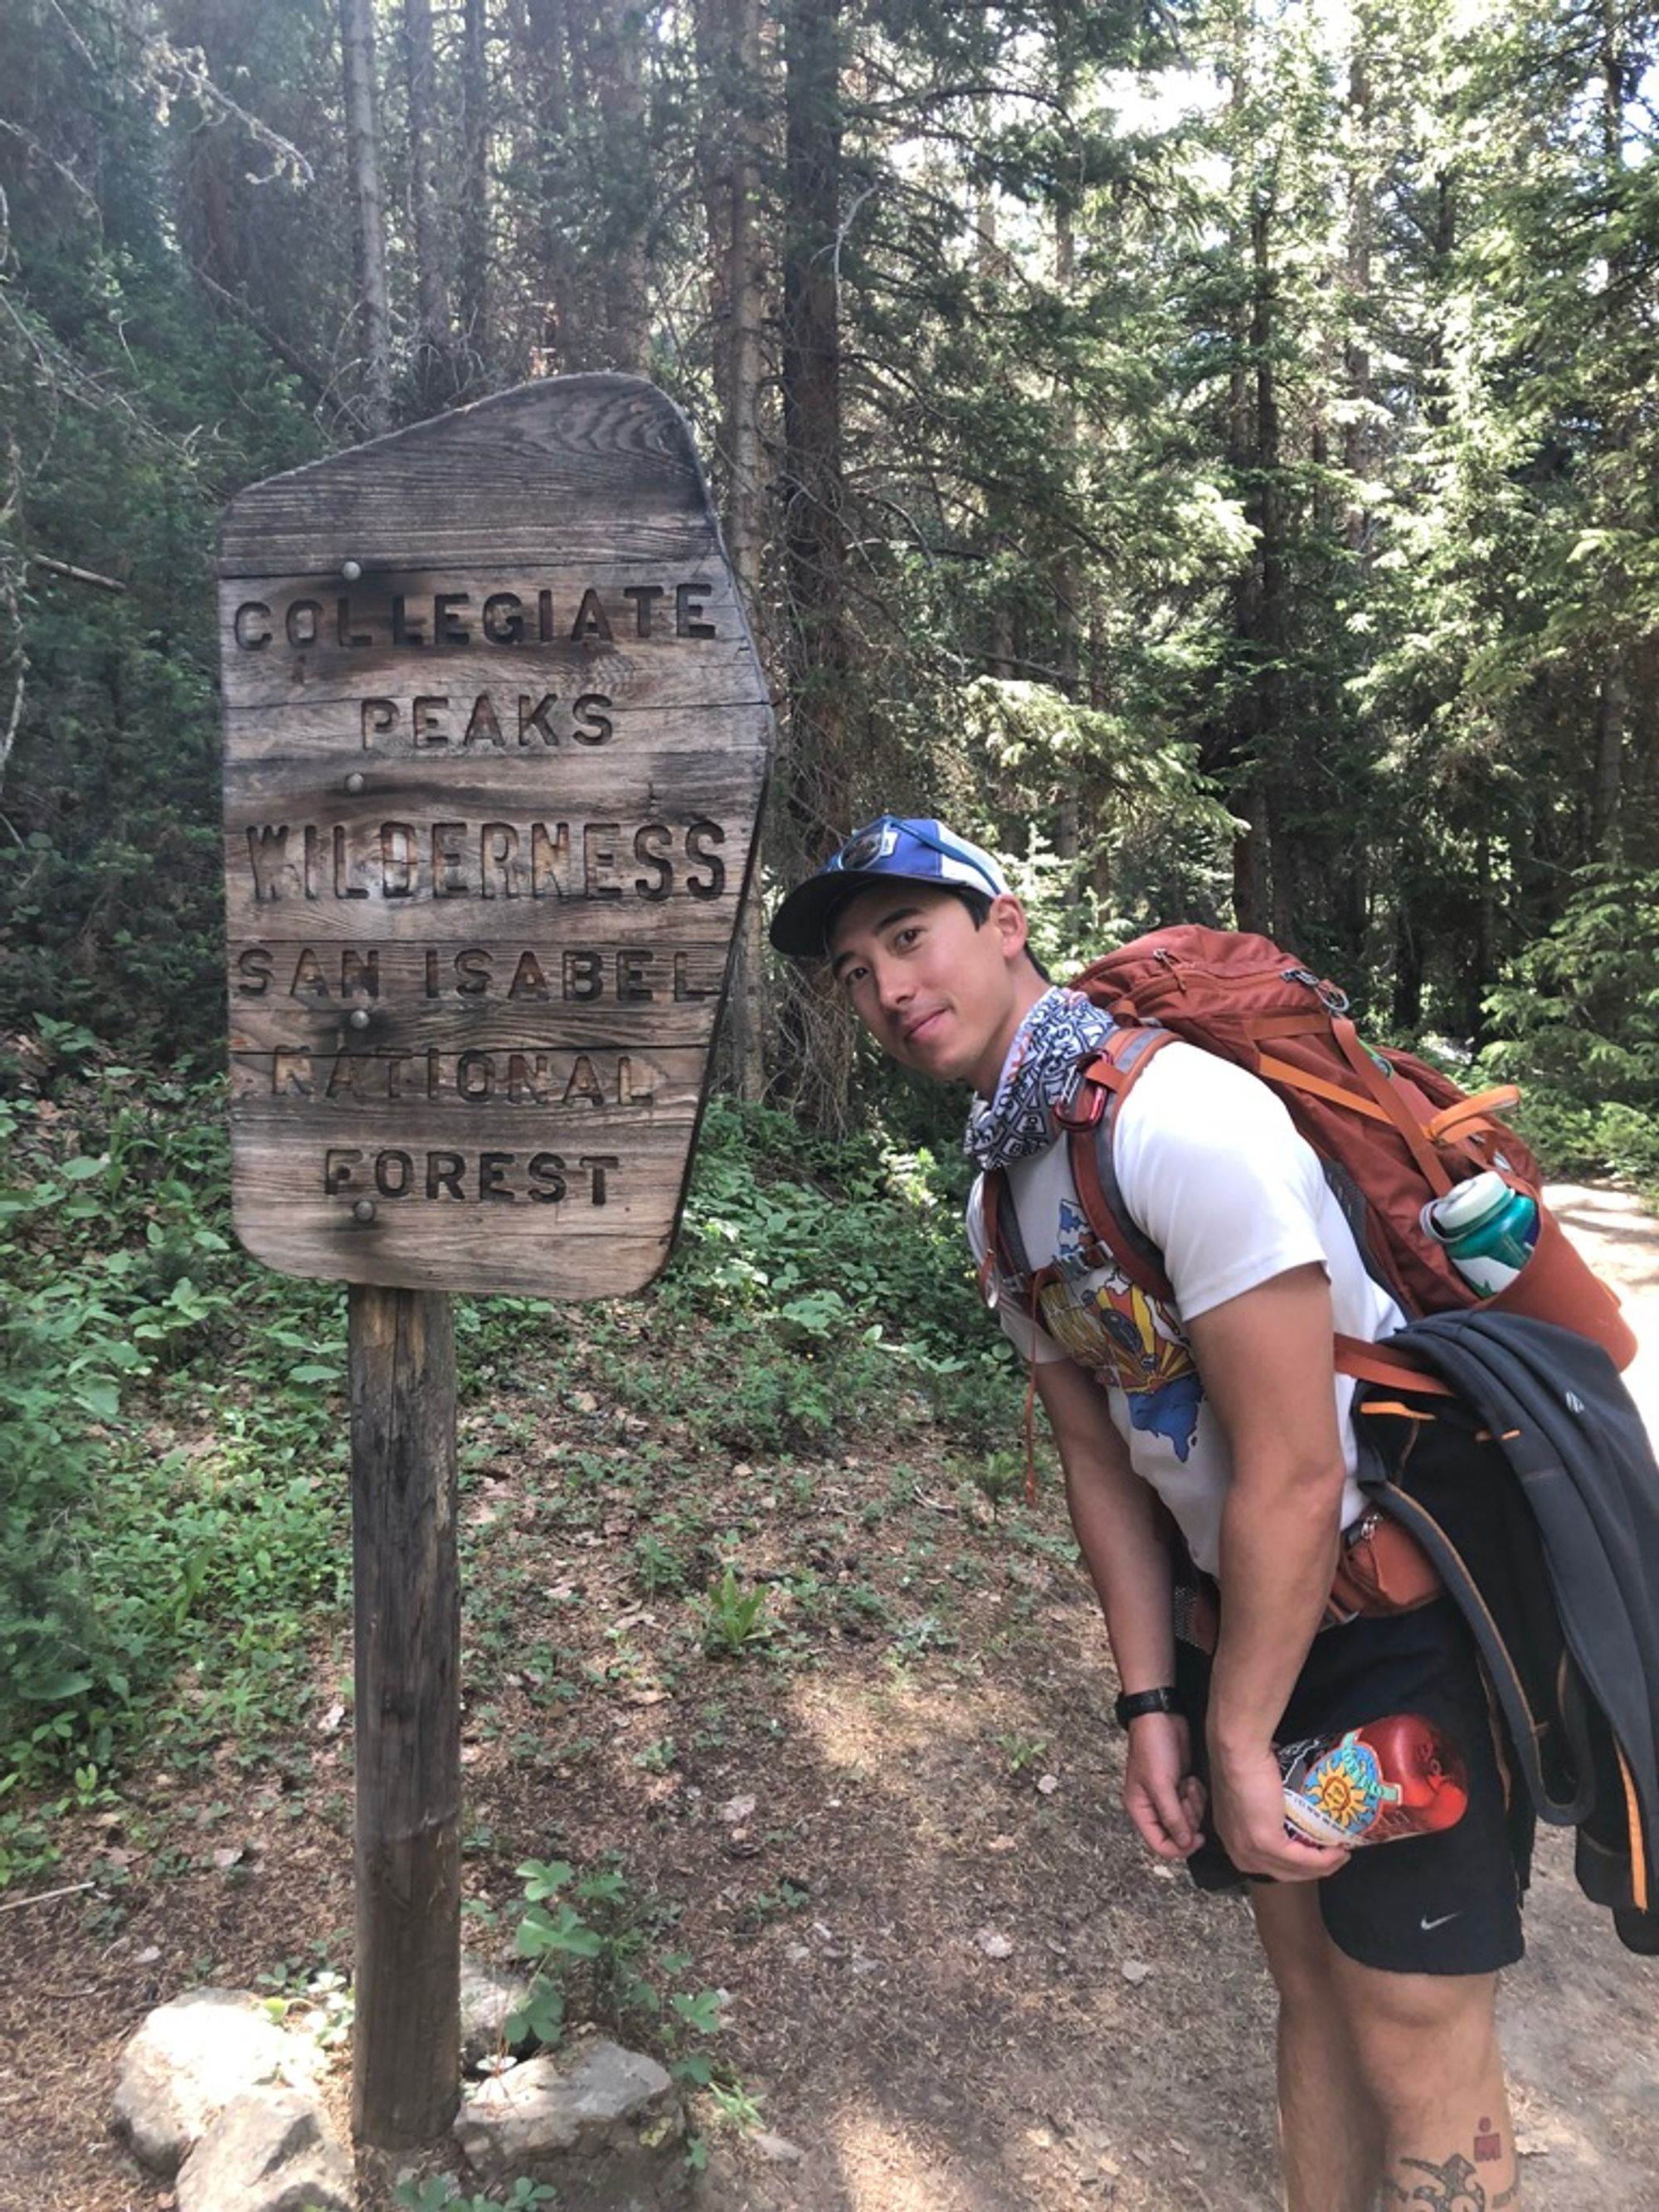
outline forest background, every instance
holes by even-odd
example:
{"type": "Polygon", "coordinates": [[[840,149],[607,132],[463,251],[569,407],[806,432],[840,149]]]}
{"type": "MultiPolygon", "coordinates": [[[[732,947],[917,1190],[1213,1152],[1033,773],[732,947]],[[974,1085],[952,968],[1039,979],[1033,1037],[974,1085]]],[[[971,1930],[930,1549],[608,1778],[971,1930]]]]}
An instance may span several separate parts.
{"type": "MultiPolygon", "coordinates": [[[[1547,1134],[1577,1158],[1654,1170],[1659,920],[1659,391],[1654,11],[1621,0],[1339,8],[1237,0],[920,8],[902,0],[17,0],[0,32],[0,1004],[12,1029],[70,1023],[143,1060],[213,1066],[222,1024],[210,540],[219,506],[247,481],[532,376],[605,368],[653,376],[690,415],[781,707],[766,880],[787,879],[878,806],[938,812],[1023,859],[1057,958],[1176,915],[1267,930],[1348,984],[1376,1024],[1474,1049],[1507,1038],[1556,1096],[1547,1134]]],[[[845,1121],[849,1038],[761,960],[756,927],[729,1025],[727,1087],[845,1121]]]]}
{"type": "MultiPolygon", "coordinates": [[[[308,1696],[307,1607],[339,1604],[339,1293],[264,1276],[231,1247],[226,1200],[213,540],[220,506],[250,481],[532,377],[605,368],[651,376],[690,416],[775,691],[781,728],[763,864],[768,896],[878,808],[937,813],[1012,856],[1053,966],[1176,917],[1265,929],[1350,988],[1371,1032],[1528,1083],[1528,1127],[1554,1168],[1659,1179],[1659,14],[1622,0],[1411,0],[1341,8],[1247,0],[1035,0],[945,9],[892,0],[12,0],[0,15],[0,1884],[49,1865],[137,1741],[241,1741],[308,1696]]],[[[745,934],[684,1244],[647,1321],[550,1324],[567,1368],[716,1457],[807,1449],[918,1389],[997,1496],[1016,1386],[973,1313],[953,1212],[963,1179],[945,1106],[860,1060],[843,1016],[764,955],[757,908],[745,934]],[[648,1325],[677,1401],[655,1406],[618,1345],[648,1325]]],[[[462,1308],[465,1390],[511,1391],[520,1301],[462,1308]]],[[[701,1546],[672,1572],[738,1601],[739,1550],[701,1546]]]]}

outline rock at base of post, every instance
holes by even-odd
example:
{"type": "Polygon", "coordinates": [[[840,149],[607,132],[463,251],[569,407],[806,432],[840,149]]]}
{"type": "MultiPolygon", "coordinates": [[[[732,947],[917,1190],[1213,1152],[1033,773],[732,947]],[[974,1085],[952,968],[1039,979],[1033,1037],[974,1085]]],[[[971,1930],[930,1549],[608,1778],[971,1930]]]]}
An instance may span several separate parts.
{"type": "Polygon", "coordinates": [[[486,2083],[467,2098],[454,2129],[468,2163],[489,2181],[532,2172],[556,2181],[591,2212],[628,2212],[634,2204],[653,2203],[664,2178],[678,2166],[685,2120],[669,2075],[655,2061],[600,2038],[541,2055],[486,2083]]]}

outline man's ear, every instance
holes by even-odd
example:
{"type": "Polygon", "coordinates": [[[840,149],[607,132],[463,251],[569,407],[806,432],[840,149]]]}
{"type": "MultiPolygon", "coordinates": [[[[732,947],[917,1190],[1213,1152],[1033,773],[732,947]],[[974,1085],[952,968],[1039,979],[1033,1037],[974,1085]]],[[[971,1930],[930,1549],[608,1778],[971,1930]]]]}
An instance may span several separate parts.
{"type": "Polygon", "coordinates": [[[1011,894],[1003,894],[994,898],[988,909],[988,921],[997,934],[1004,957],[1011,964],[1024,954],[1029,939],[1029,923],[1021,902],[1011,894]]]}

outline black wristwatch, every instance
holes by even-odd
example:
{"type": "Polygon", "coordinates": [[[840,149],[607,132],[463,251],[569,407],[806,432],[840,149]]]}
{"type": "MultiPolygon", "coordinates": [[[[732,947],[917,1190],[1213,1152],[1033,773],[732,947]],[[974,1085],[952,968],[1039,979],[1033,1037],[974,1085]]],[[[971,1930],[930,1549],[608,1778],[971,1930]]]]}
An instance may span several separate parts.
{"type": "Polygon", "coordinates": [[[1114,1714],[1119,1726],[1126,1729],[1133,1720],[1152,1713],[1179,1714],[1181,1707],[1177,1693],[1173,1686],[1164,1686],[1132,1693],[1120,1693],[1115,1702],[1114,1714]]]}

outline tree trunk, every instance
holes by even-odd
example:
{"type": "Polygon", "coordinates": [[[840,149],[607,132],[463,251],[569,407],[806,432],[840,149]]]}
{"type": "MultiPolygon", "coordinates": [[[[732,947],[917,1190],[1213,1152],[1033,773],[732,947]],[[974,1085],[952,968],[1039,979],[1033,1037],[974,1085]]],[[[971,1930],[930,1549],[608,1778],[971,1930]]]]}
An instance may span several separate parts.
{"type": "MultiPolygon", "coordinates": [[[[800,856],[821,854],[826,827],[844,834],[848,822],[850,658],[845,614],[845,540],[837,273],[842,138],[840,0],[794,0],[785,18],[786,185],[782,342],[784,550],[791,685],[787,793],[800,856]]],[[[845,1120],[850,1066],[848,1026],[819,996],[808,993],[798,1002],[805,1060],[799,1103],[810,1117],[832,1127],[845,1120]]]]}
{"type": "MultiPolygon", "coordinates": [[[[248,284],[250,234],[246,147],[239,127],[205,111],[183,143],[178,221],[185,254],[193,269],[225,295],[240,300],[248,284]]],[[[242,61],[245,37],[239,37],[235,15],[216,0],[200,0],[174,13],[170,27],[181,44],[198,49],[218,82],[228,82],[242,61]]]]}
{"type": "MultiPolygon", "coordinates": [[[[763,409],[767,275],[760,218],[761,169],[764,147],[763,49],[761,0],[702,0],[696,20],[708,102],[702,145],[716,306],[714,369],[726,494],[724,523],[726,544],[764,664],[772,665],[761,568],[767,530],[763,409]]],[[[764,1093],[768,1018],[766,951],[759,897],[760,856],[757,851],[753,886],[740,926],[726,1013],[723,1053],[725,1080],[738,1097],[757,1102],[764,1093]]]]}
{"type": "Polygon", "coordinates": [[[464,0],[461,81],[463,166],[460,206],[458,291],[459,335],[457,395],[476,395],[489,389],[492,381],[493,352],[489,311],[489,119],[485,0],[464,0]]]}
{"type": "Polygon", "coordinates": [[[761,234],[761,184],[765,133],[762,0],[732,0],[734,20],[732,56],[742,88],[732,175],[727,288],[730,304],[727,384],[724,404],[725,440],[730,477],[728,544],[754,614],[758,610],[763,548],[768,535],[765,495],[765,454],[762,414],[766,367],[763,340],[769,300],[767,257],[761,234]]]}
{"type": "Polygon", "coordinates": [[[1343,465],[1350,484],[1343,534],[1347,550],[1361,562],[1365,557],[1369,521],[1364,493],[1374,464],[1376,442],[1371,418],[1372,372],[1370,349],[1364,337],[1370,306],[1373,242],[1376,225],[1371,144],[1371,104],[1368,57],[1358,47],[1351,61],[1348,94],[1349,121],[1356,152],[1349,179],[1346,274],[1348,327],[1343,351],[1347,404],[1343,438],[1343,465]]]}
{"type": "Polygon", "coordinates": [[[1267,191],[1258,190],[1251,214],[1253,302],[1251,337],[1255,385],[1255,467],[1260,489],[1258,503],[1260,588],[1258,634],[1255,641],[1255,772],[1247,817],[1252,821],[1255,864],[1249,872],[1251,903],[1258,919],[1240,927],[1264,927],[1279,941],[1293,945],[1298,928],[1291,908],[1289,853],[1279,851],[1273,835],[1273,781],[1285,732],[1285,527],[1280,472],[1282,455],[1275,362],[1275,282],[1270,253],[1273,208],[1267,191]]]}
{"type": "MultiPolygon", "coordinates": [[[[1598,706],[1591,810],[1592,859],[1617,863],[1623,858],[1623,793],[1625,750],[1632,708],[1626,651],[1617,636],[1607,642],[1603,653],[1598,706]]],[[[1601,0],[1601,152],[1607,205],[1619,205],[1620,180],[1626,165],[1626,35],[1618,0],[1601,0]]],[[[1615,297],[1629,284],[1632,255],[1623,236],[1615,233],[1608,242],[1608,291],[1615,297]]],[[[1607,424],[1608,434],[1626,455],[1626,475],[1631,471],[1634,406],[1626,398],[1607,424]]],[[[1619,593],[1627,583],[1623,568],[1614,563],[1604,580],[1610,595],[1619,593]]],[[[1628,501],[1616,491],[1612,502],[1612,520],[1623,526],[1629,521],[1628,501]]]]}
{"type": "Polygon", "coordinates": [[[1248,319],[1238,330],[1227,421],[1228,459],[1234,482],[1244,488],[1244,509],[1256,532],[1255,544],[1233,594],[1234,651],[1238,671],[1234,696],[1206,749],[1205,766],[1222,781],[1231,808],[1250,826],[1235,837],[1231,858],[1235,925],[1239,930],[1270,933],[1277,927],[1272,892],[1268,741],[1277,728],[1282,679],[1277,665],[1282,611],[1284,551],[1276,475],[1279,458],[1277,394],[1271,352],[1273,336],[1270,203],[1264,185],[1252,186],[1248,229],[1251,284],[1248,319]]]}
{"type": "MultiPolygon", "coordinates": [[[[1430,270],[1431,291],[1434,298],[1444,300],[1449,286],[1451,257],[1456,240],[1456,202],[1451,173],[1441,171],[1435,179],[1435,220],[1430,270]]],[[[1450,414],[1447,375],[1448,342],[1443,324],[1435,324],[1425,356],[1424,377],[1425,420],[1436,432],[1446,428],[1450,414]]]]}
{"type": "Polygon", "coordinates": [[[636,0],[596,0],[591,59],[605,129],[605,172],[611,222],[602,282],[606,331],[606,368],[643,374],[648,364],[650,320],[647,246],[651,210],[652,149],[646,125],[641,15],[636,0]]]}
{"type": "Polygon", "coordinates": [[[1415,1032],[1421,1022],[1425,972],[1425,947],[1413,923],[1408,906],[1402,897],[1396,903],[1395,920],[1395,940],[1391,1015],[1395,1026],[1409,1033],[1415,1032]]]}
{"type": "Polygon", "coordinates": [[[540,125],[535,138],[539,191],[534,232],[544,292],[542,327],[534,364],[540,373],[555,374],[592,367],[583,346],[583,319],[579,310],[573,255],[562,217],[567,191],[567,151],[572,126],[572,32],[567,0],[526,0],[540,125]]]}
{"type": "Polygon", "coordinates": [[[449,365],[448,301],[444,273],[442,239],[434,173],[436,128],[434,92],[434,68],[431,0],[402,0],[407,76],[410,185],[416,270],[416,309],[413,366],[416,416],[423,418],[441,411],[453,392],[449,365]]]}
{"type": "Polygon", "coordinates": [[[1596,742],[1591,816],[1592,859],[1617,864],[1622,858],[1622,801],[1626,744],[1630,719],[1630,689],[1623,647],[1615,643],[1607,647],[1603,659],[1596,724],[1596,742]]]}
{"type": "MultiPolygon", "coordinates": [[[[974,195],[975,270],[983,299],[996,298],[1009,273],[999,236],[995,191],[988,178],[980,180],[974,195]]],[[[999,680],[1011,680],[1017,675],[1020,646],[1015,606],[1000,575],[994,584],[990,616],[990,632],[986,658],[988,672],[999,680]]],[[[987,516],[988,558],[999,567],[1010,541],[995,510],[1001,502],[993,498],[987,516]]],[[[975,102],[975,135],[981,142],[988,141],[994,126],[991,101],[982,98],[975,102]]]]}
{"type": "Polygon", "coordinates": [[[348,169],[355,210],[362,359],[360,416],[366,436],[380,435],[392,426],[390,321],[383,203],[375,100],[375,71],[372,0],[339,0],[347,134],[348,169]]]}
{"type": "MultiPolygon", "coordinates": [[[[1075,703],[1079,696],[1080,665],[1079,574],[1074,551],[1068,543],[1054,562],[1051,572],[1055,608],[1059,686],[1069,702],[1075,703]]],[[[1054,847],[1057,857],[1071,864],[1064,881],[1062,896],[1066,906],[1079,903],[1083,885],[1077,863],[1082,840],[1082,813],[1077,769],[1073,765],[1062,773],[1055,819],[1054,847]]],[[[1070,208],[1062,204],[1056,209],[1054,265],[1055,288],[1062,301],[1069,300],[1076,264],[1074,226],[1070,208]]],[[[1077,416],[1073,393],[1063,383],[1055,396],[1054,416],[1055,445],[1069,463],[1077,443],[1077,416]]]]}
{"type": "MultiPolygon", "coordinates": [[[[3,789],[6,770],[23,714],[28,673],[27,635],[22,608],[25,563],[21,550],[24,534],[22,454],[15,435],[9,428],[5,432],[4,479],[0,487],[0,613],[5,620],[7,641],[0,666],[4,690],[0,695],[0,789],[3,789]]],[[[0,366],[9,373],[0,376],[0,396],[9,397],[11,348],[0,337],[0,366]]],[[[0,246],[6,245],[3,210],[0,209],[0,246]]]]}

